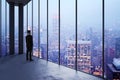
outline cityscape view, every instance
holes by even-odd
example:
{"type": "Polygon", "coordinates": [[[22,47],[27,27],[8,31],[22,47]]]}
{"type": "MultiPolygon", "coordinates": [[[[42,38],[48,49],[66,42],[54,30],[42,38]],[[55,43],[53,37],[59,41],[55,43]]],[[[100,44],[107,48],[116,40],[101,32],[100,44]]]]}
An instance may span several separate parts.
{"type": "MultiPolygon", "coordinates": [[[[39,0],[33,0],[26,6],[24,6],[24,37],[26,36],[26,32],[29,28],[32,31],[34,47],[33,48],[33,55],[35,56],[46,60],[47,58],[47,51],[48,53],[48,60],[57,64],[59,63],[59,51],[60,53],[60,64],[67,67],[74,69],[75,69],[76,61],[75,63],[76,56],[77,58],[77,70],[80,71],[93,75],[101,77],[106,76],[107,72],[107,66],[108,64],[112,64],[114,58],[120,58],[120,27],[119,29],[120,23],[120,16],[119,18],[120,11],[118,10],[120,1],[118,0],[106,0],[105,3],[105,21],[104,32],[103,32],[102,19],[103,18],[102,13],[102,0],[78,0],[77,5],[78,9],[77,10],[77,23],[78,21],[77,28],[77,50],[76,47],[76,23],[75,0],[60,0],[60,17],[59,14],[59,4],[58,0],[49,0],[48,3],[49,4],[48,9],[48,29],[47,26],[47,0],[40,0],[40,3],[38,4],[39,0]],[[103,64],[105,69],[104,74],[103,76],[103,64]],[[103,33],[106,33],[105,34],[103,40],[103,33]],[[33,8],[33,15],[32,12],[32,6],[33,8]],[[41,19],[39,23],[38,19],[41,19]],[[59,24],[59,19],[60,21],[60,27],[59,24]],[[59,49],[59,44],[60,46],[60,52],[59,49]],[[48,37],[48,42],[47,43],[47,39],[48,37]],[[103,47],[104,45],[104,50],[103,51],[103,47]],[[39,15],[39,11],[40,9],[40,13],[39,15]],[[60,40],[59,42],[59,38],[60,36],[60,40]],[[40,8],[38,8],[39,6],[40,5],[40,8]],[[28,9],[28,14],[27,12],[28,9]],[[48,45],[48,50],[47,48],[48,45]],[[77,56],[76,54],[77,51],[77,56]],[[39,25],[40,22],[40,26],[39,25]],[[48,32],[48,36],[47,35],[48,32]],[[104,40],[104,44],[103,43],[104,40]]],[[[8,15],[9,9],[8,3],[5,2],[5,0],[2,0],[2,16],[2,54],[0,54],[0,56],[5,56],[9,54],[9,19],[8,15]],[[7,16],[7,17],[4,15],[5,11],[7,16]],[[7,7],[4,6],[7,5],[7,7]],[[6,20],[7,22],[4,21],[6,20]]],[[[18,54],[18,7],[16,7],[15,10],[15,49],[15,53],[18,54]]],[[[24,40],[24,51],[26,54],[26,48],[25,37],[24,40]]]]}

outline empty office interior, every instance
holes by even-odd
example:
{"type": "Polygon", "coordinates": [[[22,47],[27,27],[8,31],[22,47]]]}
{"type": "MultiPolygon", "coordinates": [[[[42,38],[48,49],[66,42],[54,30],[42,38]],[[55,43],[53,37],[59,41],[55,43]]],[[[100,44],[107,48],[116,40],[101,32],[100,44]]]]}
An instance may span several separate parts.
{"type": "MultiPolygon", "coordinates": [[[[120,61],[120,27],[119,29],[120,23],[120,15],[119,17],[120,12],[119,9],[120,5],[120,0],[25,0],[28,1],[24,4],[20,3],[20,4],[14,2],[14,0],[0,0],[0,58],[3,57],[11,55],[26,54],[26,48],[25,37],[27,34],[27,30],[31,30],[33,37],[33,56],[52,62],[59,65],[63,66],[82,72],[99,77],[106,78],[107,80],[108,76],[106,75],[111,74],[107,71],[110,65],[114,63],[119,66],[120,66],[118,62],[120,61]],[[9,1],[13,1],[13,2],[9,2],[9,1]]],[[[120,76],[120,72],[117,68],[116,72],[117,70],[120,76]]],[[[120,77],[115,77],[116,79],[120,79],[120,77]]]]}

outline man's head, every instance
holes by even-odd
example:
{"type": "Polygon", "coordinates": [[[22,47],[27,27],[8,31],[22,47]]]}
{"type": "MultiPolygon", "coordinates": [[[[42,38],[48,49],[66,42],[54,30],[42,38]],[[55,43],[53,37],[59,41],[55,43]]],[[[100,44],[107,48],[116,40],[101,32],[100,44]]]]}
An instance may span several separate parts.
{"type": "Polygon", "coordinates": [[[29,30],[27,30],[27,35],[30,35],[31,33],[31,31],[29,30]]]}

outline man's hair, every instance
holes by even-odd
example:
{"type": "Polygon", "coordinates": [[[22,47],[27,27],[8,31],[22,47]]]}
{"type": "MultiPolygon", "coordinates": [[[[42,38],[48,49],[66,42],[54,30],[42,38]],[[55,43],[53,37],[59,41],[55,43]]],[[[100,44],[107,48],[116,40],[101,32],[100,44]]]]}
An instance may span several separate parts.
{"type": "Polygon", "coordinates": [[[30,33],[32,31],[28,30],[27,29],[27,33],[30,33]]]}

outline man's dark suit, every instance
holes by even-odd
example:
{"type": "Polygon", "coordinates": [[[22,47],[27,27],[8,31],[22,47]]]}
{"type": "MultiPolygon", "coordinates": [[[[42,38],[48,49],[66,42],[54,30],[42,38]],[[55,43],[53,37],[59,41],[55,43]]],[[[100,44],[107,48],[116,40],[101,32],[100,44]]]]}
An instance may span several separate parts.
{"type": "Polygon", "coordinates": [[[26,38],[26,44],[27,50],[26,59],[28,60],[30,56],[30,60],[32,60],[32,55],[33,43],[33,39],[32,35],[27,35],[26,38]]]}

